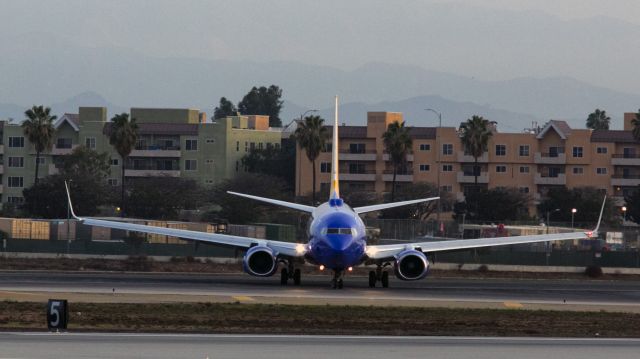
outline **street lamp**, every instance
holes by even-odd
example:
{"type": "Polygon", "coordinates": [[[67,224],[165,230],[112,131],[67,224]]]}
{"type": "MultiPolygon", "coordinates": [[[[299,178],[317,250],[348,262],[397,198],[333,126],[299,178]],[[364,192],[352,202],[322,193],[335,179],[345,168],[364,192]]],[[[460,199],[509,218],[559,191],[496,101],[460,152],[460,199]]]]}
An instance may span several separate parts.
{"type": "MultiPolygon", "coordinates": [[[[297,171],[298,183],[298,195],[300,195],[301,179],[300,170],[301,172],[300,166],[301,168],[301,159],[302,155],[301,153],[297,156],[298,158],[298,162],[297,167],[298,167],[297,171]]],[[[318,112],[318,110],[316,109],[310,109],[312,110],[308,110],[301,114],[299,120],[296,120],[302,122],[305,116],[309,113],[318,112]]],[[[296,152],[297,150],[297,143],[296,145],[296,152]]]]}
{"type": "MultiPolygon", "coordinates": [[[[440,152],[441,152],[439,139],[440,135],[440,131],[442,124],[442,114],[434,109],[428,108],[424,111],[429,111],[435,113],[438,117],[439,121],[438,126],[436,133],[436,152],[437,174],[437,192],[439,198],[441,193],[440,178],[441,165],[440,160],[440,152]]],[[[438,229],[440,228],[440,224],[441,206],[442,201],[439,199],[437,203],[437,217],[436,217],[438,224],[438,229]]]]}
{"type": "Polygon", "coordinates": [[[623,213],[623,226],[624,226],[626,221],[626,217],[627,207],[625,206],[624,205],[621,209],[623,213]]]}
{"type": "Polygon", "coordinates": [[[550,218],[550,214],[553,213],[561,211],[559,210],[561,209],[557,208],[551,211],[547,211],[546,216],[546,224],[547,228],[546,229],[546,233],[549,234],[550,218]]]}
{"type": "Polygon", "coordinates": [[[577,211],[577,209],[576,208],[572,208],[571,211],[571,228],[574,229],[574,218],[575,214],[577,211]]]}

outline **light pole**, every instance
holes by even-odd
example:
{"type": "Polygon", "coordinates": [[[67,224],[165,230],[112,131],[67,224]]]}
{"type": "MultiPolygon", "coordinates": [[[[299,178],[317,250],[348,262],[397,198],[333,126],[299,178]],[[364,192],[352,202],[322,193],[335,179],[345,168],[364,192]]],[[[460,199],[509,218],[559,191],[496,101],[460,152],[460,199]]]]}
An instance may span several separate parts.
{"type": "MultiPolygon", "coordinates": [[[[67,233],[67,256],[69,255],[70,251],[70,205],[71,207],[70,201],[67,201],[67,229],[66,227],[67,233]]],[[[71,186],[72,179],[70,179],[68,180],[69,186],[71,186]]]]}
{"type": "Polygon", "coordinates": [[[547,226],[546,230],[546,234],[549,234],[550,218],[550,214],[553,213],[561,211],[559,210],[561,209],[557,208],[551,211],[547,211],[546,216],[546,226],[547,226]]]}
{"type": "MultiPolygon", "coordinates": [[[[428,108],[424,111],[429,111],[435,113],[438,117],[439,121],[438,125],[438,129],[436,131],[436,152],[437,174],[437,192],[439,198],[441,193],[440,178],[441,165],[440,162],[440,153],[441,151],[440,146],[440,142],[439,140],[442,122],[442,114],[434,109],[428,108]]],[[[437,217],[436,217],[438,224],[438,230],[440,230],[441,201],[440,198],[437,203],[437,217]]]]}
{"type": "MultiPolygon", "coordinates": [[[[298,193],[296,194],[300,195],[301,193],[301,177],[300,173],[301,161],[302,153],[301,153],[297,155],[298,159],[297,169],[298,185],[298,193]]],[[[316,109],[312,109],[306,111],[300,115],[300,118],[296,121],[302,122],[303,120],[305,115],[309,113],[318,112],[318,110],[316,109]]],[[[298,145],[296,142],[296,153],[297,151],[298,145]]],[[[297,130],[297,125],[296,128],[297,130]]]]}
{"type": "Polygon", "coordinates": [[[625,206],[624,205],[621,209],[623,213],[623,226],[624,226],[626,221],[626,217],[627,207],[625,206]]]}
{"type": "Polygon", "coordinates": [[[577,209],[576,208],[572,208],[571,211],[571,228],[574,229],[574,218],[575,214],[577,211],[577,209]]]}

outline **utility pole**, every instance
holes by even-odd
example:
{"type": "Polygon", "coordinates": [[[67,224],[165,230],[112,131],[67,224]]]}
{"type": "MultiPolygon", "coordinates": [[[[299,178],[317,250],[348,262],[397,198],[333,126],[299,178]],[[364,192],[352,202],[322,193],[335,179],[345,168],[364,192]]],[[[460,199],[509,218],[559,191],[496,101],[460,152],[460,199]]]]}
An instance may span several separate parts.
{"type": "MultiPolygon", "coordinates": [[[[437,194],[439,198],[441,194],[440,175],[441,170],[440,155],[441,151],[439,137],[440,139],[440,135],[442,123],[442,114],[434,109],[428,108],[424,110],[435,113],[438,117],[439,121],[438,123],[438,127],[436,131],[436,152],[437,174],[437,194]]],[[[438,228],[438,232],[440,232],[441,225],[440,221],[441,213],[441,202],[440,198],[437,203],[437,212],[436,217],[438,228]]]]}

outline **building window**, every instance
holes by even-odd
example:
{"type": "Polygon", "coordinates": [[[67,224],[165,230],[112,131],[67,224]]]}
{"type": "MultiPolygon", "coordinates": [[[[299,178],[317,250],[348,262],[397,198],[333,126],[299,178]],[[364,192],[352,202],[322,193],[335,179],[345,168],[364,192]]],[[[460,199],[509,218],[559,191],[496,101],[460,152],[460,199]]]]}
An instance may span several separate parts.
{"type": "Polygon", "coordinates": [[[350,153],[355,153],[353,154],[360,153],[364,153],[366,152],[366,148],[365,144],[361,143],[353,143],[349,145],[349,149],[350,153]]]}
{"type": "Polygon", "coordinates": [[[21,188],[23,187],[23,177],[11,176],[8,178],[7,184],[8,182],[8,187],[21,188]]]}
{"type": "MultiPolygon", "coordinates": [[[[206,144],[213,144],[215,143],[215,139],[213,138],[206,138],[206,144]]],[[[238,145],[238,142],[237,143],[238,145]]]]}
{"type": "Polygon", "coordinates": [[[95,149],[96,147],[96,138],[92,137],[86,137],[85,140],[85,146],[90,149],[95,149]]]}
{"type": "Polygon", "coordinates": [[[46,161],[46,158],[44,157],[38,157],[34,160],[36,160],[35,163],[39,165],[45,165],[46,161]]]}
{"type": "Polygon", "coordinates": [[[198,147],[198,140],[196,139],[187,139],[186,141],[186,145],[185,147],[186,151],[197,151],[198,147]]]}
{"type": "Polygon", "coordinates": [[[214,184],[214,180],[212,179],[206,179],[205,182],[207,184],[214,184]]]}
{"type": "Polygon", "coordinates": [[[325,143],[324,145],[323,152],[332,152],[332,144],[330,143],[325,143]]]}
{"type": "Polygon", "coordinates": [[[419,146],[419,150],[422,151],[430,151],[430,144],[420,144],[419,146]]]}
{"type": "Polygon", "coordinates": [[[24,157],[9,157],[8,160],[8,167],[15,167],[20,168],[24,167],[24,157]]]}
{"type": "Polygon", "coordinates": [[[449,164],[443,164],[442,167],[442,171],[445,172],[452,172],[453,170],[453,165],[449,164]]]}
{"type": "Polygon", "coordinates": [[[212,159],[207,159],[206,162],[207,165],[212,165],[214,164],[214,160],[212,159]]]}
{"type": "Polygon", "coordinates": [[[235,163],[235,171],[238,172],[239,170],[239,163],[237,160],[235,163]]]}
{"type": "Polygon", "coordinates": [[[349,173],[356,174],[362,174],[366,173],[365,163],[350,163],[349,166],[349,173]]]}
{"type": "Polygon", "coordinates": [[[597,153],[600,154],[607,154],[608,152],[608,151],[607,147],[597,147],[597,153]]]}
{"type": "Polygon", "coordinates": [[[111,158],[110,161],[110,165],[113,166],[118,166],[119,164],[119,159],[115,158],[111,158]]]}
{"type": "Polygon", "coordinates": [[[579,146],[574,146],[572,150],[572,154],[574,158],[579,158],[583,157],[583,147],[579,146]]]}
{"type": "Polygon", "coordinates": [[[520,166],[519,168],[519,172],[522,173],[528,173],[526,174],[530,173],[530,169],[529,166],[520,166]]]}
{"type": "Polygon", "coordinates": [[[108,185],[115,187],[118,186],[118,179],[114,178],[109,178],[107,181],[108,185]]]}
{"type": "Polygon", "coordinates": [[[497,165],[496,168],[496,172],[499,173],[506,173],[506,165],[497,165]]]}
{"type": "Polygon", "coordinates": [[[185,160],[185,170],[188,171],[196,171],[197,169],[197,160],[191,159],[187,159],[189,160],[185,160]]]}
{"type": "Polygon", "coordinates": [[[71,149],[72,147],[72,139],[70,138],[58,138],[56,142],[56,148],[61,149],[71,149]]]}
{"type": "Polygon", "coordinates": [[[506,145],[496,145],[495,148],[495,155],[498,156],[505,156],[506,154],[506,145]]]}
{"type": "Polygon", "coordinates": [[[259,143],[258,144],[258,149],[261,150],[263,149],[263,143],[261,142],[259,143]]]}
{"type": "Polygon", "coordinates": [[[529,187],[519,187],[519,192],[525,194],[529,193],[529,187]]]}
{"type": "Polygon", "coordinates": [[[452,155],[453,153],[453,144],[443,144],[442,147],[442,154],[445,155],[452,155]]]}
{"type": "Polygon", "coordinates": [[[603,167],[600,167],[596,168],[596,173],[600,175],[606,175],[607,173],[607,168],[603,167]]]}
{"type": "Polygon", "coordinates": [[[529,156],[529,145],[520,145],[519,148],[519,156],[529,156]]]}
{"type": "Polygon", "coordinates": [[[12,196],[10,196],[7,198],[7,202],[13,204],[20,204],[24,203],[24,198],[22,197],[12,196]]]}
{"type": "Polygon", "coordinates": [[[245,141],[245,152],[248,152],[248,146],[249,146],[247,141],[245,141]]]}
{"type": "Polygon", "coordinates": [[[250,142],[249,144],[249,148],[251,151],[255,150],[256,147],[255,142],[250,142]]]}
{"type": "Polygon", "coordinates": [[[441,188],[442,193],[443,192],[447,192],[449,193],[453,192],[452,185],[445,185],[441,186],[441,188]]]}
{"type": "Polygon", "coordinates": [[[430,171],[430,165],[426,164],[420,164],[419,166],[419,170],[422,172],[426,172],[430,171]]]}
{"type": "Polygon", "coordinates": [[[9,137],[9,147],[16,148],[20,148],[24,147],[24,137],[9,137]]]}
{"type": "Polygon", "coordinates": [[[574,175],[582,175],[584,172],[584,168],[582,167],[573,167],[573,171],[572,171],[574,175]]]}
{"type": "Polygon", "coordinates": [[[320,172],[323,173],[330,173],[331,171],[331,163],[329,162],[321,162],[320,167],[320,172]]]}

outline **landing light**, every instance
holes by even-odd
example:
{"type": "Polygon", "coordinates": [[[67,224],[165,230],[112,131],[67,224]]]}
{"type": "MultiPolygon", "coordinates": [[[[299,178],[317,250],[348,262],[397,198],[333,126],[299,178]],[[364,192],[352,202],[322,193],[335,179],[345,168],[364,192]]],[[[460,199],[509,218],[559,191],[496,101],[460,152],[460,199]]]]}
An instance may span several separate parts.
{"type": "Polygon", "coordinates": [[[295,248],[297,254],[303,254],[305,252],[305,248],[303,244],[297,244],[295,248]]]}
{"type": "Polygon", "coordinates": [[[353,267],[348,267],[348,270],[349,272],[353,271],[353,267]]]}
{"type": "Polygon", "coordinates": [[[366,254],[370,257],[374,256],[378,251],[376,248],[372,247],[368,247],[366,250],[366,254]]]}
{"type": "Polygon", "coordinates": [[[325,267],[324,265],[320,265],[319,270],[322,271],[326,268],[325,267]]]}

